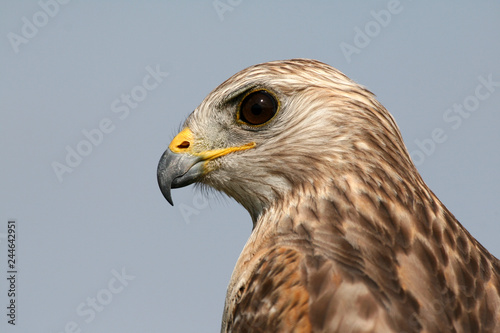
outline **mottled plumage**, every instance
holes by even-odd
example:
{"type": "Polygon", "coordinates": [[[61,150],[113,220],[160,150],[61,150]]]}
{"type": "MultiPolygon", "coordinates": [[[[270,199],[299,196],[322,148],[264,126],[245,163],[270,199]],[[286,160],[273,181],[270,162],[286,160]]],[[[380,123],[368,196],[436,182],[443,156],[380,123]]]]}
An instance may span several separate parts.
{"type": "Polygon", "coordinates": [[[173,140],[159,164],[158,177],[162,191],[170,202],[170,188],[185,186],[194,182],[208,185],[234,198],[249,211],[253,222],[253,229],[236,265],[228,288],[221,332],[500,332],[500,263],[468,233],[425,184],[411,161],[395,121],[371,93],[328,65],[313,60],[295,59],[260,64],[241,71],[216,88],[186,120],[183,131],[173,140]],[[274,108],[278,111],[268,119],[262,112],[274,108]]]}

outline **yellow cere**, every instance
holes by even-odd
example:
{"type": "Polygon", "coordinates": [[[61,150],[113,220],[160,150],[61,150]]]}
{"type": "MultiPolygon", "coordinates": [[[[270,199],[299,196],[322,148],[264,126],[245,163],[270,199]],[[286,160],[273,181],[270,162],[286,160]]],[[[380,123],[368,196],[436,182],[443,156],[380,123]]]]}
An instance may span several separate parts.
{"type": "Polygon", "coordinates": [[[186,127],[180,132],[176,135],[172,141],[169,146],[169,148],[172,152],[177,153],[190,152],[192,147],[192,144],[194,140],[194,137],[192,131],[188,128],[186,127]]]}
{"type": "Polygon", "coordinates": [[[187,127],[180,131],[172,141],[169,146],[170,150],[175,153],[188,153],[202,158],[202,160],[211,160],[228,154],[234,152],[253,148],[256,146],[255,142],[251,142],[237,147],[232,147],[217,149],[196,153],[192,152],[192,148],[194,141],[194,136],[191,130],[187,127]]]}

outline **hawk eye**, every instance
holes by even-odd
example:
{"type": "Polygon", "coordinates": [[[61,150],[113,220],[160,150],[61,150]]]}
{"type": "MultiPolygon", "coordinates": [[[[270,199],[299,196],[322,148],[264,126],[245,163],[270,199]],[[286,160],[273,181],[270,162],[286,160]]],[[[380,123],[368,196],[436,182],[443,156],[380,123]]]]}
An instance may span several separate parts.
{"type": "Polygon", "coordinates": [[[250,125],[261,125],[265,123],[271,119],[276,114],[278,107],[278,103],[273,95],[268,92],[264,90],[260,90],[251,93],[246,96],[243,100],[240,105],[239,116],[239,120],[240,120],[250,125]]]}

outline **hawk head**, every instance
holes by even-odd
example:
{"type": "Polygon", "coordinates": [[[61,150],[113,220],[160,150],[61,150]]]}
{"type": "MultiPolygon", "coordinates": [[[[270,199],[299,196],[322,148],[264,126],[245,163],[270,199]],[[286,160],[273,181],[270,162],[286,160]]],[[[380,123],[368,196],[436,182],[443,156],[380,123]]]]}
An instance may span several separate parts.
{"type": "Polygon", "coordinates": [[[371,93],[328,65],[313,60],[296,59],[259,64],[241,71],[216,88],[187,119],[182,130],[172,141],[159,162],[158,181],[164,196],[172,204],[170,189],[196,182],[210,186],[234,198],[251,213],[254,229],[238,261],[229,284],[221,331],[263,330],[268,331],[355,331],[400,332],[497,331],[500,311],[500,263],[469,234],[424,183],[412,163],[396,124],[390,115],[371,93]]]}
{"type": "Polygon", "coordinates": [[[255,222],[264,210],[291,191],[307,184],[313,185],[352,176],[353,174],[378,175],[377,181],[383,182],[384,175],[420,182],[420,178],[409,157],[396,124],[391,116],[369,91],[354,82],[337,70],[319,61],[304,59],[268,62],[250,67],[234,75],[209,94],[187,119],[181,132],[174,138],[161,158],[158,167],[158,181],[163,195],[172,204],[171,189],[186,186],[195,182],[208,185],[234,198],[247,209],[255,222]]]}

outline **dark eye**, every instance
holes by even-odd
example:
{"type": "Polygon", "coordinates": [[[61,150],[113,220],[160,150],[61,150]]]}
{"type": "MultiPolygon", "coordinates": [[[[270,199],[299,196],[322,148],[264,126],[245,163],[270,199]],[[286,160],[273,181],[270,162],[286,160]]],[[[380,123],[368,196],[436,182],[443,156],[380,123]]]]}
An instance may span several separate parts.
{"type": "Polygon", "coordinates": [[[271,119],[277,113],[278,104],[276,100],[273,95],[264,90],[260,90],[251,93],[244,98],[240,106],[239,119],[244,122],[251,125],[260,125],[265,123],[271,119]]]}

